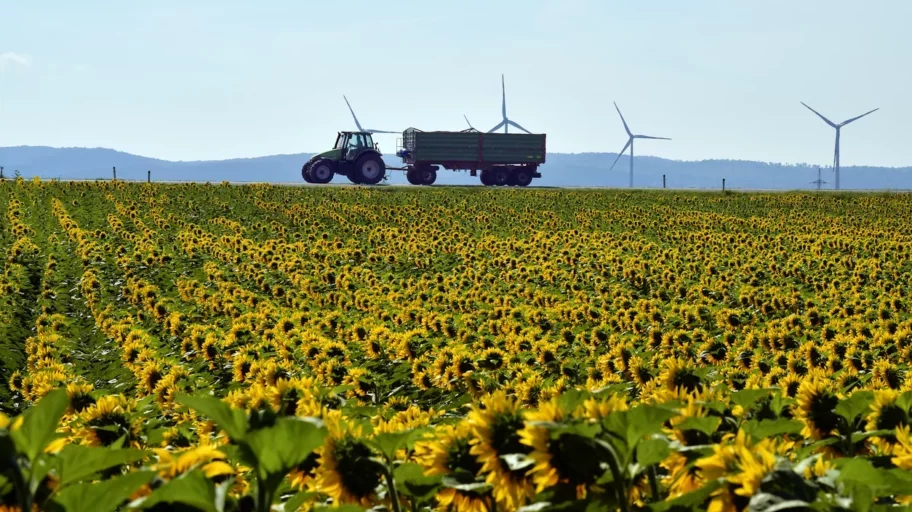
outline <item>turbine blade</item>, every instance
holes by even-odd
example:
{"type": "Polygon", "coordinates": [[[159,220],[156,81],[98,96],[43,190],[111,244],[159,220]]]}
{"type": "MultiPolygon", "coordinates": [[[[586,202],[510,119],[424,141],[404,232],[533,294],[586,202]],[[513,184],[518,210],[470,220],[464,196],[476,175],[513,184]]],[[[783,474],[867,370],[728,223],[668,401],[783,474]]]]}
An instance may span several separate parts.
{"type": "Polygon", "coordinates": [[[878,108],[877,108],[859,116],[852,118],[841,123],[840,123],[839,127],[844,126],[870,114],[880,109],[878,108]]]}
{"type": "Polygon", "coordinates": [[[359,131],[363,131],[363,130],[347,98],[343,94],[343,97],[353,117],[355,123],[359,131]]]}
{"type": "Polygon", "coordinates": [[[628,126],[619,108],[616,103],[615,101],[614,104],[618,112],[624,126],[625,130],[626,131],[628,135],[632,137],[633,135],[628,126]]]}
{"type": "Polygon", "coordinates": [[[487,132],[488,133],[492,133],[496,131],[502,127],[506,126],[506,121],[502,121],[502,122],[498,124],[487,132]]]}
{"type": "Polygon", "coordinates": [[[503,94],[502,99],[503,97],[502,106],[502,115],[504,120],[507,120],[506,106],[505,91],[505,81],[503,73],[502,76],[502,92],[503,94]]]}
{"type": "Polygon", "coordinates": [[[800,103],[806,107],[806,108],[810,110],[818,116],[829,125],[834,128],[837,128],[837,125],[815,110],[803,102],[800,103]]]}
{"type": "Polygon", "coordinates": [[[619,160],[620,158],[632,143],[633,139],[631,138],[630,138],[625,145],[621,151],[619,152],[617,157],[608,171],[613,170],[613,169],[619,160]]]}
{"type": "Polygon", "coordinates": [[[471,123],[468,119],[466,115],[464,115],[464,117],[467,123],[470,128],[474,129],[474,128],[471,123]]]}
{"type": "Polygon", "coordinates": [[[364,132],[375,134],[373,133],[386,134],[390,134],[399,133],[401,132],[392,131],[388,131],[371,129],[363,130],[364,132]]]}
{"type": "Polygon", "coordinates": [[[662,137],[658,137],[643,135],[636,135],[632,137],[635,138],[643,139],[664,140],[671,140],[673,139],[662,137]]]}
{"type": "Polygon", "coordinates": [[[517,123],[511,120],[506,121],[508,124],[517,128],[523,131],[528,134],[529,134],[533,133],[529,131],[517,123]]]}

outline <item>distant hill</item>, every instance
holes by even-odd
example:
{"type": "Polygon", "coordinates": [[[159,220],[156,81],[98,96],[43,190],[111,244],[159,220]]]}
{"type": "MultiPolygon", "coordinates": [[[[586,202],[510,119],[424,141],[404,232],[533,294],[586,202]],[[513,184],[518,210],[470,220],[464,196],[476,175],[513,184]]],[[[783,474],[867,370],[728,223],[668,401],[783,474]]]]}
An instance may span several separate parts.
{"type": "MultiPolygon", "coordinates": [[[[10,178],[17,168],[25,178],[37,175],[47,179],[109,179],[112,167],[117,167],[119,179],[146,180],[146,171],[151,169],[153,180],[222,181],[249,181],[283,183],[301,182],[300,167],[312,154],[295,154],[215,161],[176,162],[140,156],[104,148],[58,148],[35,146],[0,147],[0,163],[5,169],[5,175],[10,178]]],[[[662,175],[666,176],[668,188],[720,188],[722,179],[726,178],[728,189],[810,189],[815,187],[810,182],[817,179],[816,166],[728,160],[678,161],[646,156],[636,158],[635,187],[662,187],[662,175]]],[[[613,171],[608,169],[616,157],[616,153],[589,153],[573,154],[551,153],[541,171],[544,177],[534,183],[541,186],[610,187],[626,187],[628,183],[628,157],[622,157],[613,171]]],[[[842,189],[912,189],[912,168],[844,167],[841,173],[842,189]]],[[[478,180],[465,173],[439,172],[438,184],[478,184],[478,180]]],[[[389,183],[406,183],[403,173],[391,172],[389,183]]],[[[824,186],[832,189],[833,173],[825,169],[822,178],[830,183],[824,186]]],[[[389,166],[402,165],[396,157],[390,156],[385,158],[389,166]]],[[[336,181],[345,182],[345,178],[337,177],[336,181]]]]}

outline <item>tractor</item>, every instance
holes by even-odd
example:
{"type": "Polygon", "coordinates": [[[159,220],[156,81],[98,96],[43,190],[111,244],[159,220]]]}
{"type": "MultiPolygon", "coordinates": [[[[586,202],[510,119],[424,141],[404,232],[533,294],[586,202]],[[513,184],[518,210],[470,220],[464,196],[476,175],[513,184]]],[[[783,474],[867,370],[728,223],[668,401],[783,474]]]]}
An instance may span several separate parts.
{"type": "Polygon", "coordinates": [[[384,179],[386,172],[386,167],[377,145],[373,142],[371,133],[365,132],[339,132],[333,149],[323,152],[312,157],[302,168],[303,179],[308,183],[324,184],[330,182],[335,174],[345,175],[352,183],[374,185],[384,179]]]}

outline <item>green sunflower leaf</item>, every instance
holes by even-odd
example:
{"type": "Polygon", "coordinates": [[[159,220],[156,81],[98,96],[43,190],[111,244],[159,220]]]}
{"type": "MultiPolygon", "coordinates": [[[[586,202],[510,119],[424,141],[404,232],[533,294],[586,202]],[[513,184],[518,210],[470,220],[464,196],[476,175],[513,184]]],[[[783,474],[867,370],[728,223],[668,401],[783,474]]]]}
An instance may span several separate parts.
{"type": "Polygon", "coordinates": [[[657,438],[653,438],[642,441],[637,445],[636,452],[636,461],[641,467],[645,468],[662,461],[672,452],[666,439],[657,438]]]}
{"type": "Polygon", "coordinates": [[[120,449],[94,448],[78,445],[67,445],[58,455],[59,486],[63,487],[79,481],[105,470],[120,465],[132,463],[140,460],[145,456],[145,452],[131,449],[120,449]]]}
{"type": "Polygon", "coordinates": [[[159,505],[173,505],[187,505],[191,506],[198,510],[205,512],[218,512],[216,505],[216,492],[215,485],[200,470],[194,470],[164,484],[139,503],[139,508],[146,509],[159,505]]]}
{"type": "Polygon", "coordinates": [[[441,486],[442,476],[426,476],[424,473],[424,468],[417,464],[413,463],[405,463],[396,467],[393,473],[394,479],[397,489],[402,495],[413,498],[419,502],[424,502],[430,500],[434,496],[441,486]]]}
{"type": "Polygon", "coordinates": [[[150,471],[140,471],[125,474],[117,477],[95,483],[77,483],[62,490],[52,498],[52,505],[49,509],[55,508],[69,512],[109,512],[115,510],[128,500],[131,494],[145,484],[150,482],[157,474],[150,471]]]}
{"type": "Polygon", "coordinates": [[[57,389],[47,394],[34,406],[26,410],[22,415],[22,425],[17,429],[11,430],[9,434],[18,449],[32,462],[54,438],[58,425],[69,404],[69,399],[65,389],[57,389]]]}
{"type": "Polygon", "coordinates": [[[845,419],[850,425],[854,423],[857,418],[869,411],[871,403],[873,402],[874,396],[873,391],[864,390],[857,391],[847,398],[841,400],[834,409],[835,413],[845,419]]]}
{"type": "Polygon", "coordinates": [[[176,398],[177,402],[193,409],[214,421],[218,427],[225,431],[232,440],[238,440],[244,437],[248,429],[246,416],[244,412],[238,409],[231,408],[228,404],[217,398],[203,396],[197,397],[185,395],[181,395],[176,398]]]}
{"type": "Polygon", "coordinates": [[[757,441],[767,438],[788,434],[799,434],[802,430],[804,426],[802,422],[798,420],[780,418],[772,420],[749,420],[742,425],[741,429],[757,441]]]}

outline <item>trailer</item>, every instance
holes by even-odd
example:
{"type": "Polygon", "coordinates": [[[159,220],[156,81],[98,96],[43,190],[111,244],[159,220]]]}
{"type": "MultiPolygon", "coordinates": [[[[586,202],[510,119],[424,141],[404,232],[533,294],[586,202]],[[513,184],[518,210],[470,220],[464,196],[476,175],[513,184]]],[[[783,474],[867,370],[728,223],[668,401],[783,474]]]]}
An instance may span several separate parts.
{"type": "Polygon", "coordinates": [[[438,169],[470,171],[471,176],[479,176],[481,183],[487,186],[528,186],[534,178],[540,178],[539,166],[546,162],[546,134],[486,133],[470,130],[456,132],[448,131],[426,131],[410,128],[404,131],[397,154],[402,159],[409,184],[428,185],[435,183],[438,169]]]}

